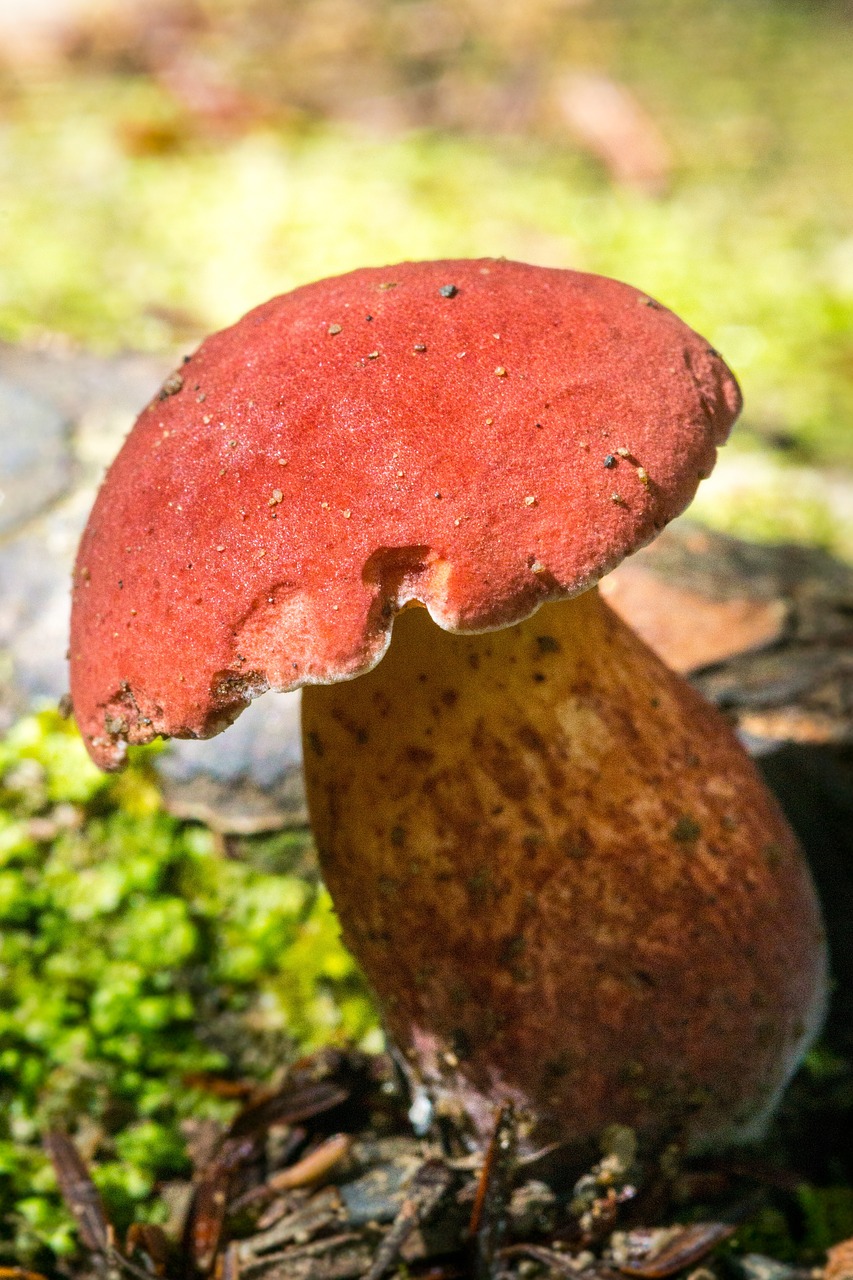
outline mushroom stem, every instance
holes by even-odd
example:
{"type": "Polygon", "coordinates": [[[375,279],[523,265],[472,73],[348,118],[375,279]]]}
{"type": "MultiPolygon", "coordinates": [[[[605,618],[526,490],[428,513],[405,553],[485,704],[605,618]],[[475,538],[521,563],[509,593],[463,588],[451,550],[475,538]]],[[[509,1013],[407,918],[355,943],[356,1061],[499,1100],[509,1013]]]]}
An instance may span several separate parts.
{"type": "Polygon", "coordinates": [[[374,670],[355,681],[305,688],[303,710],[308,797],[323,873],[338,908],[345,940],[363,967],[409,1072],[440,1104],[462,1108],[480,1139],[491,1130],[496,1103],[509,1098],[527,1117],[530,1139],[586,1140],[614,1121],[629,1124],[652,1137],[680,1128],[695,1148],[753,1135],[762,1125],[819,1024],[826,992],[823,935],[811,879],[794,837],[724,719],[656,658],[595,592],[546,607],[516,626],[481,635],[443,632],[420,607],[398,615],[389,652],[374,670]]]}

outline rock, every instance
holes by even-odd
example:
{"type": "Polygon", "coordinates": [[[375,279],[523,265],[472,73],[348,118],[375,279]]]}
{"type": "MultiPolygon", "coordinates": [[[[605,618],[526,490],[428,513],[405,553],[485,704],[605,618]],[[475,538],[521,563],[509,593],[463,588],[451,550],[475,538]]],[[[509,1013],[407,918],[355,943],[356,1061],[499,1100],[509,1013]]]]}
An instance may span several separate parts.
{"type": "Polygon", "coordinates": [[[757,1253],[750,1253],[739,1256],[733,1252],[726,1259],[728,1265],[738,1280],[806,1280],[815,1274],[808,1269],[794,1266],[757,1253]]]}
{"type": "Polygon", "coordinates": [[[407,1152],[404,1156],[368,1170],[357,1179],[341,1186],[338,1191],[346,1207],[348,1226],[363,1226],[370,1222],[385,1223],[393,1222],[399,1212],[411,1181],[424,1159],[416,1153],[407,1152]]]}
{"type": "Polygon", "coordinates": [[[0,579],[3,589],[0,598],[0,650],[5,660],[5,678],[0,686],[0,729],[8,727],[10,720],[36,704],[57,702],[67,688],[66,654],[68,638],[70,572],[77,543],[95,492],[83,489],[74,493],[0,547],[0,579]]]}
{"type": "Polygon", "coordinates": [[[60,345],[32,348],[0,343],[0,376],[11,386],[42,400],[67,420],[75,459],[89,472],[88,480],[98,481],[103,470],[113,458],[136,416],[180,358],[176,352],[162,356],[128,353],[105,357],[60,345]]]}
{"type": "Polygon", "coordinates": [[[137,412],[161,377],[167,361],[139,355],[105,358],[64,348],[31,350],[0,343],[0,485],[5,497],[0,510],[0,578],[0,731],[17,715],[36,704],[57,702],[68,688],[65,661],[70,606],[69,583],[76,546],[104,468],[118,449],[137,412]]]}
{"type": "Polygon", "coordinates": [[[302,772],[300,724],[300,699],[298,693],[268,694],[251,705],[224,735],[205,741],[174,741],[160,764],[167,806],[178,816],[197,819],[225,834],[247,835],[307,823],[308,819],[302,772]]]}
{"type": "Polygon", "coordinates": [[[69,423],[63,413],[50,403],[18,384],[0,376],[0,536],[9,534],[49,507],[70,486],[73,461],[68,444],[69,423]]]}

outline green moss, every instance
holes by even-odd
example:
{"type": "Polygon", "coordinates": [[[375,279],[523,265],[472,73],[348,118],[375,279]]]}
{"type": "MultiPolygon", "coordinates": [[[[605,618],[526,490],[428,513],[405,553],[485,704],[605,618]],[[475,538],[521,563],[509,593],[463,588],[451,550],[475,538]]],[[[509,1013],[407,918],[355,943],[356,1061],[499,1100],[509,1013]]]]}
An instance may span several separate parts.
{"type": "Polygon", "coordinates": [[[799,1189],[798,1198],[804,1221],[803,1244],[804,1253],[818,1263],[827,1249],[838,1242],[853,1237],[853,1187],[847,1186],[816,1187],[811,1185],[804,1185],[799,1189]]]}
{"type": "Polygon", "coordinates": [[[376,1021],[354,964],[341,946],[328,896],[316,880],[284,871],[282,850],[305,857],[306,836],[267,837],[261,845],[279,847],[279,868],[271,871],[219,856],[213,835],[201,827],[176,821],[163,810],[151,766],[151,749],[137,753],[125,774],[110,778],[93,769],[72,726],[45,712],[19,722],[0,746],[0,1212],[17,1241],[10,1258],[69,1248],[72,1236],[39,1143],[45,1127],[84,1120],[99,1183],[118,1225],[155,1211],[157,1181],[187,1172],[179,1124],[189,1115],[225,1114],[227,1106],[185,1082],[206,1072],[263,1078],[300,1051],[337,1039],[370,1037],[376,1021]]]}
{"type": "Polygon", "coordinates": [[[724,1254],[757,1254],[784,1262],[795,1262],[798,1258],[798,1246],[785,1213],[777,1207],[766,1204],[750,1217],[750,1221],[739,1228],[736,1236],[720,1251],[724,1254]]]}

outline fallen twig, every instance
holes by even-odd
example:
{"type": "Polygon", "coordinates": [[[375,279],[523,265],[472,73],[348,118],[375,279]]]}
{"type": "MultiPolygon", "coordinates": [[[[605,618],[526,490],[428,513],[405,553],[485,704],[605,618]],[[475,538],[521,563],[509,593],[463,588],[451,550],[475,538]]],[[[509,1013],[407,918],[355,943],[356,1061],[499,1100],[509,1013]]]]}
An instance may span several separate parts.
{"type": "Polygon", "coordinates": [[[429,1160],[423,1164],[416,1174],[406,1197],[393,1224],[385,1236],[368,1271],[363,1280],[378,1280],[396,1263],[403,1245],[413,1229],[427,1220],[448,1191],[453,1180],[452,1172],[442,1160],[429,1160]]]}
{"type": "Polygon", "coordinates": [[[495,1259],[507,1227],[507,1211],[515,1170],[517,1139],[514,1111],[507,1102],[499,1110],[493,1134],[486,1155],[476,1194],[469,1228],[474,1244],[474,1257],[473,1270],[475,1280],[493,1280],[495,1273],[495,1259]]]}

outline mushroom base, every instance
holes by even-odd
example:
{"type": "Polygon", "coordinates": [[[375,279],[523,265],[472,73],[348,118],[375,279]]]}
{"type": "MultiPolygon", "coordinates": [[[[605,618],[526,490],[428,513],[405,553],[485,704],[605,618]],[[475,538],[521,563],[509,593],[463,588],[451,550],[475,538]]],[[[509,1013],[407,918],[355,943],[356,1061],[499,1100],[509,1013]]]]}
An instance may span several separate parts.
{"type": "Polygon", "coordinates": [[[818,1027],[827,990],[823,931],[808,868],[788,826],[724,719],[670,672],[592,590],[575,600],[547,605],[517,626],[486,634],[445,633],[418,607],[397,616],[390,649],[376,669],[352,682],[305,688],[303,708],[307,789],[322,871],[340,915],[344,937],[378,996],[387,1029],[411,1073],[437,1104],[465,1112],[479,1141],[490,1133],[497,1103],[510,1099],[525,1119],[529,1141],[586,1141],[614,1122],[633,1126],[652,1140],[680,1131],[693,1148],[756,1136],[818,1027]]]}

